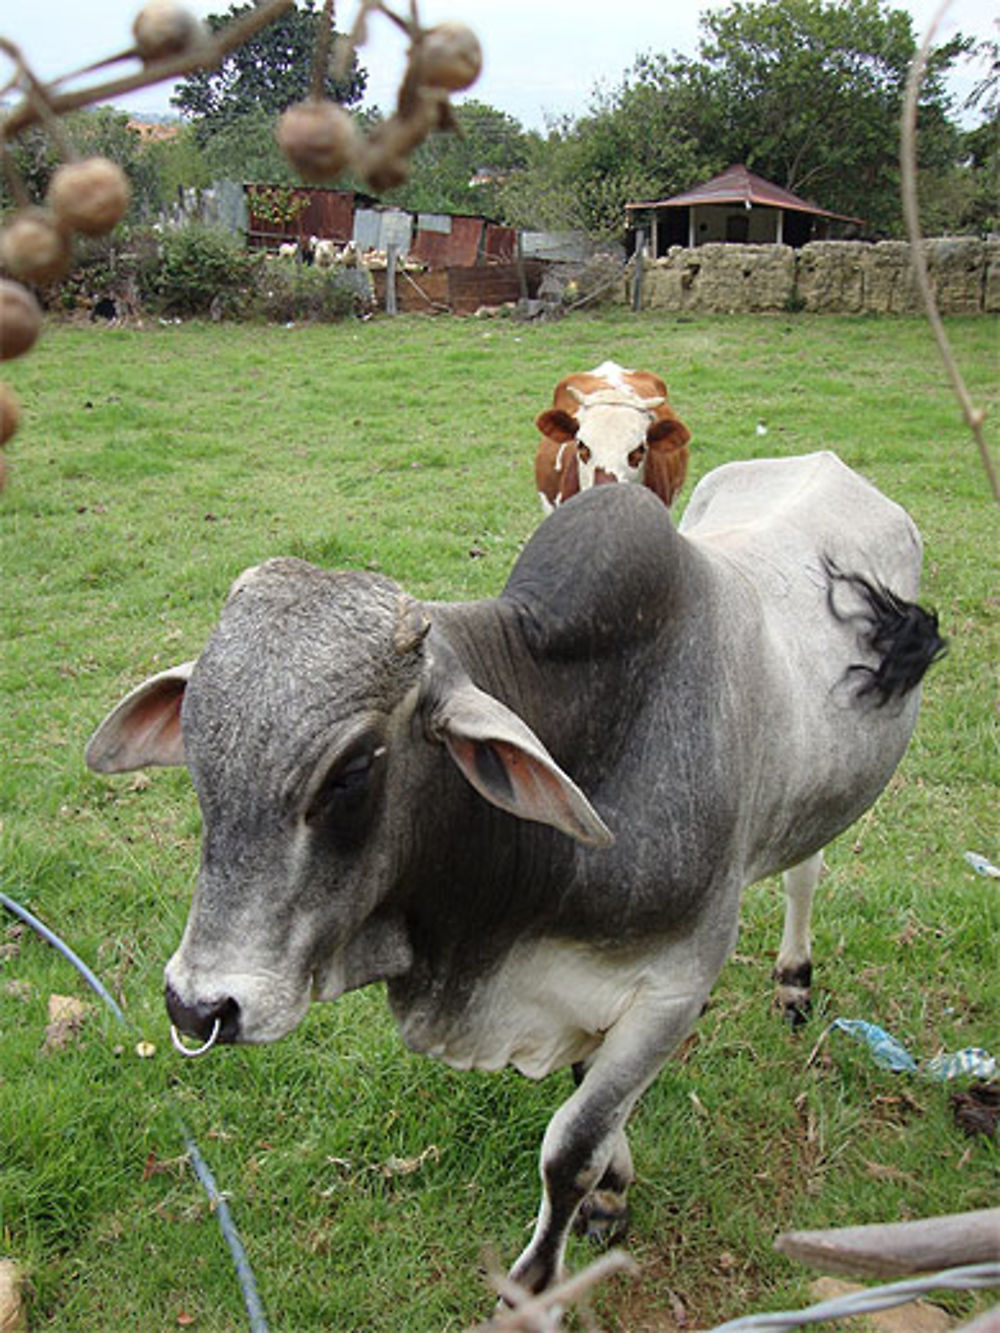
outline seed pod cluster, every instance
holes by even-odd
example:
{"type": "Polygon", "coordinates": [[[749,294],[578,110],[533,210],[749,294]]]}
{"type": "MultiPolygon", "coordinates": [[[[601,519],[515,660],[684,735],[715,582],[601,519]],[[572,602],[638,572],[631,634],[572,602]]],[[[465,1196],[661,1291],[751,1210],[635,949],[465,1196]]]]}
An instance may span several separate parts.
{"type": "Polygon", "coordinates": [[[398,94],[396,111],[367,134],[360,131],[351,116],[334,102],[315,97],[289,108],[279,119],[276,136],[284,154],[307,183],[330,182],[350,170],[379,193],[401,186],[409,177],[409,160],[414,150],[433,131],[457,128],[448,97],[471,86],[482,68],[482,51],[477,37],[464,23],[446,22],[426,30],[415,27],[406,71],[398,94]]]}
{"type": "Polygon", "coordinates": [[[204,38],[203,25],[176,0],[148,0],[133,22],[133,35],[135,39],[137,52],[144,63],[182,54],[197,46],[204,38]]]}

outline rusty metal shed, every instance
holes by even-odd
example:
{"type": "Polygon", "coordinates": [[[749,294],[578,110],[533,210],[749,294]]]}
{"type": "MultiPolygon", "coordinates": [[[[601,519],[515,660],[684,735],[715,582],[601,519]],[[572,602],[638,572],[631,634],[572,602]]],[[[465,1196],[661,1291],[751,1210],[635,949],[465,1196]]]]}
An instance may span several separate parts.
{"type": "Polygon", "coordinates": [[[864,227],[863,220],[822,208],[759,176],[737,163],[698,187],[663,200],[626,204],[631,227],[648,229],[653,257],[663,254],[672,246],[693,247],[708,243],[783,244],[798,248],[809,241],[827,238],[832,226],[864,227]]]}
{"type": "MultiPolygon", "coordinates": [[[[386,228],[373,224],[373,218],[401,216],[403,210],[379,204],[373,197],[352,191],[317,187],[279,187],[247,184],[243,186],[249,212],[248,241],[252,247],[276,249],[279,244],[311,236],[333,240],[340,246],[355,240],[360,249],[381,248],[386,228]],[[284,225],[270,221],[254,208],[254,194],[280,190],[305,204],[293,222],[284,225]],[[363,218],[365,225],[359,229],[358,220],[363,218]]],[[[404,240],[395,240],[411,259],[434,270],[514,262],[518,238],[514,228],[498,225],[481,215],[406,213],[411,223],[404,240]]]]}
{"type": "Polygon", "coordinates": [[[249,212],[248,243],[255,248],[276,248],[279,244],[314,235],[343,245],[352,239],[355,207],[372,201],[368,196],[358,195],[354,191],[315,187],[279,187],[263,184],[243,184],[249,212]],[[270,221],[254,209],[254,197],[257,192],[267,192],[279,190],[305,205],[293,222],[286,224],[270,221]]]}

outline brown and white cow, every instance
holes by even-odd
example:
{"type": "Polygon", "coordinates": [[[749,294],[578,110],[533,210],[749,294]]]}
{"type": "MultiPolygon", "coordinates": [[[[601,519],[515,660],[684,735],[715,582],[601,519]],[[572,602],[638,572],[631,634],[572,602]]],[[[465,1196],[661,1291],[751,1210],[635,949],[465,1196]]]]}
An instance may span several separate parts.
{"type": "Polygon", "coordinates": [[[627,369],[610,360],[588,372],[571,374],[559,382],[553,394],[553,405],[535,420],[541,435],[535,462],[536,483],[543,510],[547,513],[568,497],[599,483],[623,481],[643,483],[670,506],[683,484],[688,463],[690,432],[669,406],[665,382],[652,372],[627,369]]]}

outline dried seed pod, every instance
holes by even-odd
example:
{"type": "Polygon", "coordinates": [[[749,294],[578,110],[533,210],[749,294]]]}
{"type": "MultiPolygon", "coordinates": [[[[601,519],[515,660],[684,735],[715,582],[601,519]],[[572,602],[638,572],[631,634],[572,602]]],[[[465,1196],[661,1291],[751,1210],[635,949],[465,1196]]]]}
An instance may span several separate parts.
{"type": "Polygon", "coordinates": [[[350,114],[331,101],[309,99],[287,109],[279,119],[276,132],[279,144],[284,154],[306,182],[319,183],[336,178],[355,160],[359,147],[359,135],[350,114]]]}
{"type": "Polygon", "coordinates": [[[204,31],[200,22],[176,0],[148,0],[133,22],[133,34],[138,52],[145,63],[162,58],[183,53],[198,44],[202,39],[204,31]]]}
{"type": "Polygon", "coordinates": [[[69,238],[60,226],[56,217],[50,210],[38,207],[29,207],[20,211],[0,234],[0,260],[15,277],[25,282],[43,285],[64,277],[71,263],[71,247],[69,238]]]}
{"type": "Polygon", "coordinates": [[[0,446],[5,445],[17,430],[20,417],[20,404],[12,390],[5,384],[0,383],[0,446]]]}
{"type": "Polygon", "coordinates": [[[458,22],[445,22],[427,31],[420,40],[417,53],[419,76],[424,84],[457,92],[467,88],[477,79],[482,67],[482,49],[474,32],[465,24],[458,22]]]}
{"type": "Polygon", "coordinates": [[[25,353],[33,346],[41,329],[42,313],[35,296],[20,284],[6,280],[0,280],[0,360],[12,359],[25,353]]]}
{"type": "Polygon", "coordinates": [[[405,114],[396,113],[379,124],[364,143],[359,159],[360,174],[375,191],[386,191],[399,187],[409,179],[410,172],[409,159],[413,151],[439,123],[440,103],[448,101],[445,94],[428,90],[417,89],[405,114]]]}
{"type": "Polygon", "coordinates": [[[387,152],[376,146],[365,158],[362,171],[365,180],[372,189],[379,193],[389,191],[407,183],[410,174],[409,163],[405,157],[387,152]]]}
{"type": "Polygon", "coordinates": [[[116,164],[104,157],[92,157],[82,161],[63,164],[54,173],[48,189],[47,202],[62,226],[90,236],[102,235],[112,230],[127,212],[130,195],[130,186],[124,171],[116,164]]]}

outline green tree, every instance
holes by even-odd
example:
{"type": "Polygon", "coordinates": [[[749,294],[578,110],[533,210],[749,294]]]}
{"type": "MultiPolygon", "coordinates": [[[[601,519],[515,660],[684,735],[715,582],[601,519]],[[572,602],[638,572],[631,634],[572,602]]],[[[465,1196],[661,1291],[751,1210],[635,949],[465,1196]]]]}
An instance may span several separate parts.
{"type": "Polygon", "coordinates": [[[142,153],[157,181],[159,201],[162,206],[176,199],[180,190],[187,187],[204,188],[215,178],[208,165],[205,154],[198,144],[192,126],[176,126],[178,132],[170,138],[153,138],[142,145],[142,153]]]}
{"type": "Polygon", "coordinates": [[[392,196],[395,202],[414,211],[437,211],[482,213],[499,218],[503,214],[498,194],[502,183],[511,173],[525,166],[528,160],[527,136],[521,124],[513,117],[485,103],[469,100],[453,108],[458,132],[434,133],[417,148],[412,157],[410,183],[392,196]]]}
{"type": "MultiPolygon", "coordinates": [[[[736,0],[727,8],[702,15],[698,60],[653,57],[637,66],[638,78],[658,89],[707,159],[720,165],[741,162],[776,183],[832,209],[865,218],[873,228],[891,231],[899,229],[899,124],[907,74],[917,46],[909,13],[880,0],[784,0],[766,5],[736,0]]],[[[918,124],[921,166],[939,174],[954,163],[959,142],[943,80],[946,72],[971,43],[959,36],[931,53],[921,95],[918,124]]]]}
{"type": "MultiPolygon", "coordinates": [[[[264,112],[273,117],[309,95],[315,42],[322,16],[316,12],[314,0],[305,0],[301,6],[293,7],[228,56],[218,69],[197,71],[181,81],[170,101],[194,122],[199,143],[205,144],[211,135],[254,112],[264,112]]],[[[367,74],[354,57],[346,77],[337,81],[328,73],[325,80],[326,95],[348,107],[358,102],[366,89],[367,74]]],[[[206,16],[206,23],[213,32],[253,10],[250,4],[232,4],[226,14],[206,16]]]]}
{"type": "MultiPolygon", "coordinates": [[[[535,146],[530,164],[506,191],[505,207],[525,225],[552,225],[557,217],[599,235],[622,232],[626,202],[668,197],[737,162],[829,209],[866,219],[872,229],[897,235],[902,226],[899,196],[899,122],[908,69],[917,46],[909,14],[882,0],[735,0],[727,8],[702,14],[698,56],[689,58],[659,52],[641,57],[614,90],[595,98],[587,117],[561,124],[535,146]]],[[[960,36],[932,52],[918,112],[920,165],[937,197],[961,157],[961,142],[944,85],[944,75],[971,44],[960,36]]]]}
{"type": "MultiPolygon", "coordinates": [[[[142,221],[157,212],[163,199],[155,165],[147,154],[138,134],[129,127],[129,114],[110,107],[100,107],[95,110],[80,111],[64,118],[60,126],[62,140],[80,157],[105,156],[120,165],[129,179],[131,194],[128,222],[142,221]]],[[[17,137],[10,149],[14,166],[34,201],[42,202],[51,176],[64,158],[63,146],[44,128],[33,127],[17,137]]],[[[5,186],[0,201],[7,207],[12,201],[9,190],[5,186]]]]}
{"type": "Polygon", "coordinates": [[[301,180],[281,151],[276,139],[274,114],[262,109],[255,109],[235,117],[221,126],[207,138],[202,149],[203,158],[212,179],[223,178],[246,182],[262,182],[280,184],[301,184],[301,180]]]}

